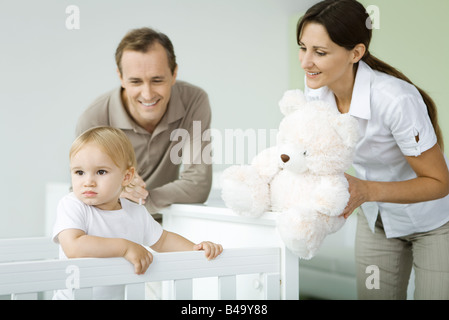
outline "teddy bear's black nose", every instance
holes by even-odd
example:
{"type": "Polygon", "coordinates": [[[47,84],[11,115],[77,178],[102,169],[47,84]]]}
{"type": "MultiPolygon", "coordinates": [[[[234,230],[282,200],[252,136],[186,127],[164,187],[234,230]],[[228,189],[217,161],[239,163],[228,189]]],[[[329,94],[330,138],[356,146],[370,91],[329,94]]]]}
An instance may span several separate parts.
{"type": "Polygon", "coordinates": [[[290,159],[290,157],[288,155],[284,154],[283,154],[280,156],[282,161],[285,163],[289,161],[290,159]]]}

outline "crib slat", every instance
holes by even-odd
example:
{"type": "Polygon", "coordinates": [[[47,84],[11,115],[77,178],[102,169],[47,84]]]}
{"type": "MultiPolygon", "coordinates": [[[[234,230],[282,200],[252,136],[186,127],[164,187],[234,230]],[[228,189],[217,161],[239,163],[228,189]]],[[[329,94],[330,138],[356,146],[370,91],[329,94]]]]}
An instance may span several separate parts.
{"type": "Polygon", "coordinates": [[[38,293],[36,292],[34,293],[29,293],[15,294],[11,294],[11,300],[37,300],[38,296],[38,293]]]}
{"type": "Polygon", "coordinates": [[[193,296],[192,285],[192,279],[181,279],[177,280],[174,280],[174,299],[177,300],[192,300],[193,296]]]}
{"type": "Polygon", "coordinates": [[[125,300],[144,300],[145,298],[145,283],[138,283],[136,284],[127,284],[125,287],[125,300]]]}
{"type": "Polygon", "coordinates": [[[73,292],[75,301],[76,300],[91,300],[93,296],[93,292],[92,288],[83,288],[81,289],[74,289],[73,292]]]}
{"type": "Polygon", "coordinates": [[[264,298],[268,300],[279,300],[280,296],[280,273],[265,273],[264,276],[264,298]]]}
{"type": "Polygon", "coordinates": [[[235,300],[236,298],[236,278],[235,274],[230,276],[224,276],[218,277],[218,299],[223,300],[235,300]]]}

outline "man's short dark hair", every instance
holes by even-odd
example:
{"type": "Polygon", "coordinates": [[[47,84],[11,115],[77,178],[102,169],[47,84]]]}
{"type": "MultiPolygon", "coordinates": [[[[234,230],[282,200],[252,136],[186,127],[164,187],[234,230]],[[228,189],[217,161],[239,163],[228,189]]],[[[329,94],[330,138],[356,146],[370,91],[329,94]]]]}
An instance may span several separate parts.
{"type": "Polygon", "coordinates": [[[177,65],[173,45],[169,38],[164,34],[156,31],[150,28],[144,27],[145,28],[134,29],[128,32],[125,36],[121,41],[116,50],[115,57],[117,66],[119,70],[120,74],[122,74],[122,69],[121,62],[122,56],[124,51],[128,50],[141,52],[146,53],[155,43],[159,43],[165,48],[167,55],[169,67],[172,73],[173,74],[177,65]]]}

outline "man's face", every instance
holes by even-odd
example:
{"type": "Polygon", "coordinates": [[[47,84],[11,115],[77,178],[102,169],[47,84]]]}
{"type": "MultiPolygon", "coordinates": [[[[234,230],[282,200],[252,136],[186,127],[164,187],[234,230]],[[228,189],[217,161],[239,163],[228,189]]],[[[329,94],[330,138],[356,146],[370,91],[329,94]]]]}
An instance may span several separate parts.
{"type": "Polygon", "coordinates": [[[122,74],[118,71],[122,87],[124,88],[122,95],[122,99],[126,109],[133,119],[138,124],[149,132],[152,133],[159,122],[165,113],[170,99],[171,89],[176,81],[177,69],[172,73],[169,67],[167,55],[163,46],[156,42],[146,53],[128,50],[123,52],[121,62],[122,74]]]}

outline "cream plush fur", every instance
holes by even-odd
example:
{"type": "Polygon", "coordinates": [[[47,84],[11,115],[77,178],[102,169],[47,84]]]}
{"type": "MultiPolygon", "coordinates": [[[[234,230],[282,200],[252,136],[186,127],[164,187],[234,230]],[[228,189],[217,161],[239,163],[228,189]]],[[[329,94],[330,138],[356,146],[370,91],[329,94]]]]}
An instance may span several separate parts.
{"type": "Polygon", "coordinates": [[[329,234],[337,231],[344,225],[345,219],[340,216],[349,200],[348,183],[343,173],[352,165],[353,151],[358,139],[358,122],[348,114],[341,114],[337,109],[322,101],[307,102],[301,90],[290,90],[285,93],[279,104],[281,111],[285,116],[280,124],[277,139],[277,146],[265,149],[254,158],[251,165],[231,166],[224,171],[222,177],[222,197],[226,205],[239,214],[258,218],[265,211],[279,212],[277,224],[280,236],[288,248],[299,257],[309,259],[315,255],[325,237],[329,234]]]}

